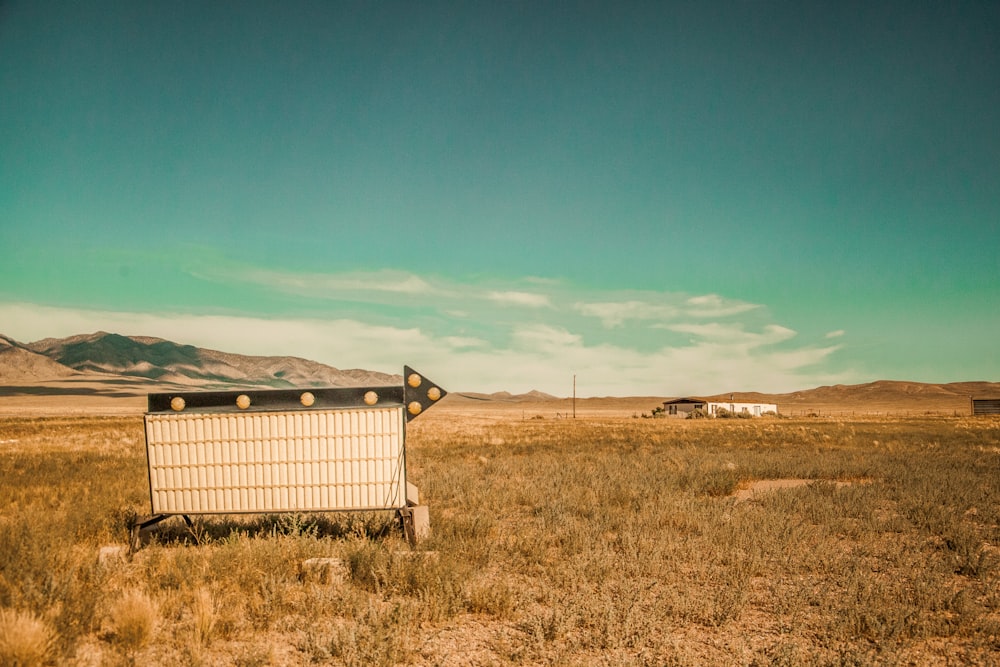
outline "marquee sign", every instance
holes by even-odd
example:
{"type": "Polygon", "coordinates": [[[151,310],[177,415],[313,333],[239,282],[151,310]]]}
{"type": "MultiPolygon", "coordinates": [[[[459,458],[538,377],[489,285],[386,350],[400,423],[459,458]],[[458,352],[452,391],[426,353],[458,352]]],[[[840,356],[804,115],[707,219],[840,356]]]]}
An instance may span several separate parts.
{"type": "Polygon", "coordinates": [[[144,419],[152,515],[133,526],[133,542],[137,541],[138,531],[170,517],[224,513],[305,512],[380,510],[404,510],[408,507],[405,444],[406,424],[447,395],[444,390],[409,367],[404,367],[403,386],[162,393],[150,394],[144,419]]]}

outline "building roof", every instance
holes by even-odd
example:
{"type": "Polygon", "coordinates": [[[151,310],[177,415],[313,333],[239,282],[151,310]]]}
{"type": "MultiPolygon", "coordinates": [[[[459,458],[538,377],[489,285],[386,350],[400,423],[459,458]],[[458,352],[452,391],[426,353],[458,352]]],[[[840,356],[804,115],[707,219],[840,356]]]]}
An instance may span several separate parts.
{"type": "Polygon", "coordinates": [[[662,402],[664,405],[675,404],[681,404],[706,403],[711,402],[706,399],[694,397],[683,397],[662,402]]]}

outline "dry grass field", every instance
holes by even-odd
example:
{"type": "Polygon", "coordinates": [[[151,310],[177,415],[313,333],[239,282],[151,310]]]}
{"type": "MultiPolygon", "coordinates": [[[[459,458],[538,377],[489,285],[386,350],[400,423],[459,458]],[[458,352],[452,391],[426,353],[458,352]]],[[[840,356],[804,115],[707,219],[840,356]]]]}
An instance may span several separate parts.
{"type": "Polygon", "coordinates": [[[0,664],[83,665],[535,665],[855,665],[996,664],[1000,650],[1000,420],[943,416],[674,421],[584,411],[575,419],[555,419],[522,406],[505,410],[443,405],[412,423],[407,435],[410,477],[431,509],[433,536],[411,552],[386,514],[204,518],[190,531],[176,518],[133,557],[101,548],[126,544],[129,520],[150,510],[142,424],[140,415],[0,416],[0,664]],[[303,576],[300,564],[314,556],[340,559],[344,574],[326,580],[303,576]]]}

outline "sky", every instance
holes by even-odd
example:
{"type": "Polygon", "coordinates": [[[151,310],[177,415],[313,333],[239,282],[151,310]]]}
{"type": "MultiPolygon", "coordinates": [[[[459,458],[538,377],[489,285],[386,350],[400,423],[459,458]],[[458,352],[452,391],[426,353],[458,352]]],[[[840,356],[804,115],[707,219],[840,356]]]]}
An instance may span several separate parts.
{"type": "Polygon", "coordinates": [[[334,366],[396,372],[408,363],[452,391],[546,391],[579,396],[690,395],[740,391],[780,392],[885,379],[939,382],[1000,379],[1000,4],[993,2],[556,2],[199,2],[0,0],[0,332],[22,342],[99,331],[152,336],[235,353],[302,356],[334,366]]]}

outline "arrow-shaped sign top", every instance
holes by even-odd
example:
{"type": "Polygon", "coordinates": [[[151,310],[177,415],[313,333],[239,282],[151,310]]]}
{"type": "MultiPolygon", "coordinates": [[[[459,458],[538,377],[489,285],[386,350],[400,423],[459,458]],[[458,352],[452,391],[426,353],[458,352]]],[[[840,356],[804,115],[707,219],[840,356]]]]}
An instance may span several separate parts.
{"type": "Polygon", "coordinates": [[[407,421],[411,420],[442,399],[448,393],[435,383],[408,366],[404,366],[403,381],[403,395],[407,421]]]}

